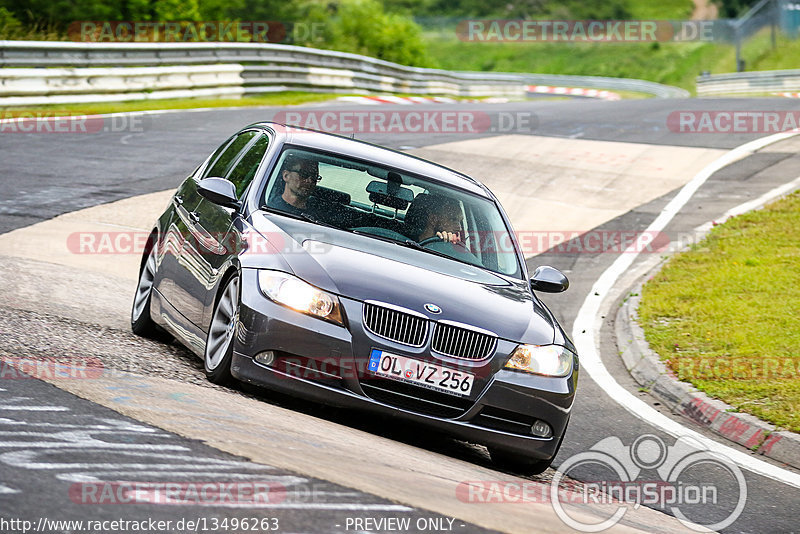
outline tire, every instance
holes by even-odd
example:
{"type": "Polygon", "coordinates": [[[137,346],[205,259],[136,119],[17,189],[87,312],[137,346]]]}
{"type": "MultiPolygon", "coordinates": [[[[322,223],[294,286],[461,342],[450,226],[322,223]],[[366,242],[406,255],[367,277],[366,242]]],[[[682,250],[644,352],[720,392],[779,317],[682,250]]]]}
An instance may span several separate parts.
{"type": "Polygon", "coordinates": [[[542,473],[549,468],[555,455],[550,460],[532,460],[523,458],[501,450],[490,448],[490,454],[493,464],[503,470],[508,471],[527,476],[537,475],[542,473]]]}
{"type": "Polygon", "coordinates": [[[151,339],[164,339],[164,332],[152,319],[150,312],[150,307],[156,269],[156,253],[155,238],[151,237],[145,250],[145,254],[139,276],[139,280],[132,305],[131,312],[131,328],[134,334],[151,339]]]}
{"type": "Polygon", "coordinates": [[[233,382],[230,370],[231,366],[235,328],[238,320],[239,298],[239,277],[235,275],[223,282],[223,288],[216,302],[209,327],[204,352],[204,367],[207,378],[210,382],[221,385],[233,382]]]}

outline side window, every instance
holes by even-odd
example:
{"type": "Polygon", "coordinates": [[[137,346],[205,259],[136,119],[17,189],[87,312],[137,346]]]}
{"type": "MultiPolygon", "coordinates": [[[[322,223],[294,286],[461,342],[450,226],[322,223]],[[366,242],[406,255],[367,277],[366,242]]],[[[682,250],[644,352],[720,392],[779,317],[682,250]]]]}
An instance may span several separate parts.
{"type": "Polygon", "coordinates": [[[231,164],[235,161],[238,155],[259,132],[253,131],[247,131],[240,134],[228,144],[218,157],[215,153],[215,158],[203,174],[201,178],[212,177],[224,177],[231,164]]]}
{"type": "Polygon", "coordinates": [[[213,154],[208,158],[207,162],[205,162],[198,167],[192,175],[198,180],[206,177],[213,164],[230,144],[234,138],[232,137],[227,140],[217,148],[213,154]],[[199,176],[197,172],[203,165],[206,165],[199,176]]]}
{"type": "Polygon", "coordinates": [[[242,156],[226,177],[230,181],[236,186],[237,197],[241,198],[243,194],[253,179],[266,151],[269,140],[266,135],[261,135],[261,137],[253,143],[247,153],[242,156]]]}

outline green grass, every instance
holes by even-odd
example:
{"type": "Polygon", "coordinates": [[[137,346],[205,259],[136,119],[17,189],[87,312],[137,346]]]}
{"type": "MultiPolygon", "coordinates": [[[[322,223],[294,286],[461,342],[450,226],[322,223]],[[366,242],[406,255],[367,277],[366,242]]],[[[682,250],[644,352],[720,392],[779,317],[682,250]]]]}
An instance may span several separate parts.
{"type": "Polygon", "coordinates": [[[173,99],[115,102],[76,104],[29,106],[21,106],[0,108],[4,111],[39,111],[70,112],[84,114],[101,114],[136,111],[168,109],[186,109],[212,107],[282,106],[330,100],[344,95],[327,93],[285,92],[254,96],[248,96],[237,99],[230,98],[218,99],[203,98],[191,99],[173,99]]]}
{"type": "Polygon", "coordinates": [[[682,87],[692,91],[695,85],[695,78],[704,70],[715,72],[728,72],[735,69],[733,46],[702,43],[625,43],[603,44],[521,43],[469,43],[457,41],[444,41],[431,46],[431,55],[443,69],[583,75],[637,78],[682,87]]]}
{"type": "Polygon", "coordinates": [[[648,343],[681,379],[730,404],[738,411],[746,412],[793,431],[800,432],[800,279],[800,251],[797,234],[800,223],[800,194],[795,193],[763,209],[737,217],[717,227],[701,242],[688,251],[672,257],[664,268],[644,286],[639,313],[648,343]]]}
{"type": "Polygon", "coordinates": [[[654,95],[647,93],[643,93],[631,91],[619,90],[614,89],[610,91],[618,95],[623,99],[639,99],[654,98],[654,95]]]}
{"type": "Polygon", "coordinates": [[[694,11],[694,4],[692,0],[661,0],[657,2],[650,0],[634,1],[629,2],[629,7],[632,19],[649,20],[674,20],[689,19],[694,11]]]}
{"type": "MultiPolygon", "coordinates": [[[[515,43],[463,42],[456,39],[455,30],[448,36],[447,32],[428,33],[429,54],[441,69],[461,70],[604,76],[642,79],[684,88],[694,93],[696,89],[696,78],[701,72],[722,73],[736,72],[735,48],[732,44],[695,42],[691,43],[515,43]]],[[[794,69],[800,68],[800,42],[779,35],[774,49],[768,27],[744,43],[741,53],[748,71],[759,70],[794,69]]],[[[641,17],[641,19],[658,19],[666,17],[641,17]]]]}
{"type": "MultiPolygon", "coordinates": [[[[735,70],[735,55],[733,46],[702,43],[482,43],[463,42],[456,39],[456,32],[454,27],[428,28],[424,34],[429,47],[429,55],[440,68],[451,70],[461,70],[581,75],[638,78],[681,87],[695,93],[695,79],[702,71],[727,72],[735,70]]],[[[626,4],[632,19],[647,20],[685,20],[690,18],[694,8],[693,0],[663,0],[656,2],[641,0],[631,0],[626,4]]]]}
{"type": "Polygon", "coordinates": [[[764,30],[744,45],[742,56],[746,63],[746,70],[769,70],[796,69],[800,68],[800,40],[792,40],[780,35],[777,39],[777,47],[772,50],[769,30],[764,30]]]}
{"type": "MultiPolygon", "coordinates": [[[[218,99],[203,98],[169,99],[78,104],[23,106],[0,107],[0,119],[3,113],[37,112],[50,111],[54,114],[65,113],[88,115],[138,111],[170,109],[191,109],[211,107],[247,107],[270,106],[276,107],[303,104],[303,103],[328,101],[344,96],[355,96],[336,93],[316,93],[292,91],[253,96],[248,96],[237,99],[230,98],[218,99]]],[[[621,96],[636,98],[637,93],[620,92],[621,96]]],[[[450,97],[456,100],[467,99],[471,101],[472,97],[450,97]]],[[[399,96],[422,96],[410,94],[395,94],[399,96]]]]}

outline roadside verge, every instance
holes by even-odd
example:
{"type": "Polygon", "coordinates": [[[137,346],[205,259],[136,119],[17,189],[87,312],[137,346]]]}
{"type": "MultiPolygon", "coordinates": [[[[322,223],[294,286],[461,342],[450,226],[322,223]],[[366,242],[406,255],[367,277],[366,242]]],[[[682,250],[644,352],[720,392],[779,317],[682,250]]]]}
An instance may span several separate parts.
{"type": "MultiPolygon", "coordinates": [[[[800,468],[800,434],[783,430],[752,415],[738,412],[733,406],[711,397],[688,383],[680,381],[677,377],[660,359],[658,354],[649,347],[640,324],[637,312],[644,283],[658,272],[667,262],[661,261],[642,276],[638,277],[628,289],[622,293],[623,300],[617,310],[614,331],[619,352],[627,370],[639,385],[673,412],[689,419],[716,434],[758,453],[795,468],[800,468]]],[[[768,192],[759,198],[736,207],[725,214],[721,220],[761,207],[765,204],[800,187],[800,177],[768,192]]],[[[713,223],[708,223],[696,229],[697,235],[703,237],[709,230],[713,223]]]]}

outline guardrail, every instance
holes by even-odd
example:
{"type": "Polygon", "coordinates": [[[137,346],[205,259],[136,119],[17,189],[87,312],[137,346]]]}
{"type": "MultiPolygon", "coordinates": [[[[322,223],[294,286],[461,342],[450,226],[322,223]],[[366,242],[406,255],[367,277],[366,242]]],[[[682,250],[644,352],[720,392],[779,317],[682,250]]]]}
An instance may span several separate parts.
{"type": "Polygon", "coordinates": [[[777,70],[773,71],[763,71],[699,76],[696,81],[698,96],[707,96],[787,92],[800,90],[800,70],[777,70]]]}
{"type": "Polygon", "coordinates": [[[165,91],[174,90],[195,91],[200,89],[182,82],[171,85],[166,76],[152,69],[151,74],[158,83],[160,91],[142,93],[134,79],[148,76],[147,69],[163,68],[167,65],[205,69],[210,72],[221,64],[240,70],[242,92],[249,94],[295,89],[337,92],[404,92],[420,94],[462,96],[524,96],[527,85],[560,85],[641,92],[664,98],[689,96],[688,91],[643,80],[585,76],[473,72],[459,72],[411,67],[354,54],[285,45],[254,43],[86,43],[19,41],[0,41],[0,105],[18,105],[7,103],[9,98],[26,98],[26,103],[65,103],[77,93],[82,93],[84,102],[96,95],[102,100],[123,100],[135,93],[140,97],[157,98],[165,91]],[[26,67],[52,67],[35,69],[26,68],[28,85],[42,89],[33,96],[17,83],[6,83],[13,76],[5,74],[26,67]],[[53,82],[57,75],[45,74],[54,67],[76,67],[64,74],[63,82],[53,82]],[[112,65],[117,71],[106,75],[92,70],[112,65]],[[135,69],[136,74],[127,78],[123,71],[126,66],[135,69]],[[127,90],[119,85],[119,78],[131,81],[127,90]],[[37,73],[51,82],[33,81],[37,73]]]}
{"type": "Polygon", "coordinates": [[[62,104],[108,101],[197,97],[238,97],[244,93],[241,74],[243,66],[231,65],[154,67],[78,68],[58,68],[40,69],[28,68],[0,69],[0,105],[18,106],[54,103],[62,104]]]}

